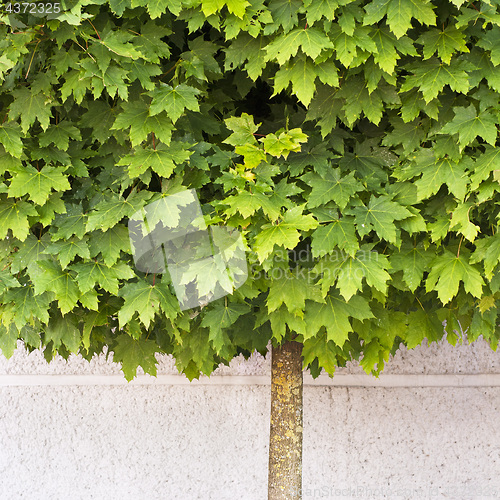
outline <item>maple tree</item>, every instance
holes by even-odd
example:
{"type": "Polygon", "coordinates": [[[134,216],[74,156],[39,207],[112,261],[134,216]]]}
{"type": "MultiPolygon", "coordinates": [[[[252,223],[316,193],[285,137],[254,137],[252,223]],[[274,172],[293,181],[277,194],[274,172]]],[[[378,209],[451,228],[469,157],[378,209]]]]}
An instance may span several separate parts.
{"type": "Polygon", "coordinates": [[[357,359],[366,372],[378,375],[400,344],[410,348],[443,337],[443,324],[449,342],[457,343],[463,330],[471,342],[481,336],[496,349],[500,331],[497,325],[500,273],[499,199],[500,158],[497,146],[500,115],[500,1],[430,0],[76,0],[61,3],[61,13],[17,14],[3,6],[0,18],[0,295],[0,349],[9,357],[21,338],[28,349],[42,348],[46,359],[77,353],[88,359],[108,348],[129,381],[140,367],[154,376],[158,353],[173,354],[178,370],[193,379],[236,357],[292,341],[300,344],[303,364],[315,377],[357,359]],[[126,223],[139,209],[187,188],[197,190],[207,225],[238,229],[243,236],[249,259],[250,278],[231,294],[191,311],[180,311],[169,275],[143,272],[135,267],[126,223]]]}

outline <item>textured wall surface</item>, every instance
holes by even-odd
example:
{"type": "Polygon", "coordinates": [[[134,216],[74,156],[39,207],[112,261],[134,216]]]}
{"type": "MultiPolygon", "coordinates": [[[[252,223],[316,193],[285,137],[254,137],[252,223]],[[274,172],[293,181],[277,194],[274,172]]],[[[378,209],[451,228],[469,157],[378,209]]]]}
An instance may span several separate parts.
{"type": "MultiPolygon", "coordinates": [[[[269,386],[240,383],[243,375],[269,376],[270,359],[254,355],[249,361],[235,360],[230,367],[221,367],[206,385],[166,383],[118,385],[105,382],[120,373],[118,367],[100,356],[90,363],[76,357],[46,364],[39,352],[27,354],[21,347],[9,361],[0,356],[0,499],[205,500],[266,500],[267,479],[267,444],[269,432],[269,386]],[[16,381],[19,375],[51,375],[60,384],[19,385],[16,381]],[[99,384],[70,385],[73,375],[101,376],[99,384]],[[215,385],[216,376],[227,375],[227,384],[215,385]],[[240,385],[230,384],[236,374],[240,385]]],[[[500,497],[500,434],[499,429],[500,387],[348,387],[306,386],[304,390],[304,444],[303,499],[324,498],[445,498],[459,500],[500,497]]],[[[388,363],[385,373],[433,376],[441,374],[500,374],[500,353],[492,352],[483,341],[454,347],[444,344],[420,347],[410,352],[402,350],[388,363]]],[[[160,359],[159,374],[177,374],[173,361],[167,357],[160,359]]],[[[359,366],[352,365],[338,371],[344,374],[360,374],[359,366]]]]}

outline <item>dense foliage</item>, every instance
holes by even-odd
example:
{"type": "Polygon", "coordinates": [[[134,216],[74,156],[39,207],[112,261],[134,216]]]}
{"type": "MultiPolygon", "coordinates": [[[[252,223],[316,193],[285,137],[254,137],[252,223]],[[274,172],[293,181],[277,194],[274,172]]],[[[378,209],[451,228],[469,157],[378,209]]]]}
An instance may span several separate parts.
{"type": "Polygon", "coordinates": [[[456,342],[462,327],[471,341],[482,335],[495,349],[500,332],[496,327],[500,289],[500,237],[499,230],[500,152],[497,146],[500,117],[500,0],[469,2],[461,0],[83,0],[62,4],[60,14],[3,13],[0,19],[0,348],[9,357],[20,338],[30,350],[42,346],[46,358],[80,352],[87,360],[107,347],[130,380],[140,364],[147,373],[156,373],[155,353],[172,353],[179,369],[192,379],[241,353],[265,352],[268,343],[292,337],[303,343],[304,364],[316,375],[357,358],[367,372],[379,373],[390,355],[402,343],[409,347],[442,338],[444,321],[449,342],[456,342]],[[169,276],[143,273],[134,266],[127,227],[128,218],[142,207],[185,188],[196,189],[208,224],[238,228],[248,246],[249,280],[235,292],[195,310],[180,311],[169,276]]]}

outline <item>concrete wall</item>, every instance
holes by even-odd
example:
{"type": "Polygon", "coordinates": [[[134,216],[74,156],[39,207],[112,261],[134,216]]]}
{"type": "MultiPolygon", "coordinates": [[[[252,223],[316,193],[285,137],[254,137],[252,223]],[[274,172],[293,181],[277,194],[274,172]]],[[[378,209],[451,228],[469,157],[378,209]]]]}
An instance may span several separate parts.
{"type": "MultiPolygon", "coordinates": [[[[144,375],[130,385],[125,383],[117,366],[101,357],[90,363],[76,357],[46,364],[39,352],[27,355],[21,347],[9,361],[0,356],[0,499],[211,500],[266,500],[269,425],[269,384],[270,360],[255,355],[250,361],[235,360],[231,367],[223,367],[209,379],[190,384],[176,372],[172,359],[162,357],[157,380],[144,375]]],[[[303,499],[324,498],[406,499],[423,498],[444,498],[458,500],[500,497],[500,353],[494,353],[481,340],[475,344],[452,347],[446,344],[423,346],[410,352],[403,350],[393,358],[379,380],[366,376],[355,364],[340,370],[333,380],[327,377],[314,381],[305,377],[303,499]]]]}

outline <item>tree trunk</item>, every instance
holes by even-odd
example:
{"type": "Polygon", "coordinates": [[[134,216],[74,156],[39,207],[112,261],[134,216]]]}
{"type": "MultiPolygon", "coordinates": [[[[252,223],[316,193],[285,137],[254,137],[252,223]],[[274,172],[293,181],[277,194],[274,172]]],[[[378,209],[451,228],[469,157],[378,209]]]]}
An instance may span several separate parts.
{"type": "Polygon", "coordinates": [[[268,500],[300,500],[302,496],[302,461],[303,401],[302,397],[303,389],[302,364],[302,344],[288,340],[282,346],[272,349],[271,403],[268,490],[268,500]]]}

